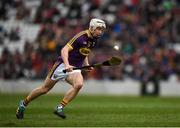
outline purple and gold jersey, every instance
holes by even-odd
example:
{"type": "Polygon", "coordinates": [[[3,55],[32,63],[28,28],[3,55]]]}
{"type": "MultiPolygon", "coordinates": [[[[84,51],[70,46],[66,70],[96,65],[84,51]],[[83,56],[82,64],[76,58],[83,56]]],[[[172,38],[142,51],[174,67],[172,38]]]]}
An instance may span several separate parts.
{"type": "MultiPolygon", "coordinates": [[[[84,59],[85,59],[87,55],[88,56],[91,51],[92,48],[94,48],[97,42],[97,39],[94,39],[90,33],[89,30],[84,30],[86,31],[82,31],[76,35],[66,44],[71,50],[69,51],[69,55],[68,60],[69,58],[69,64],[76,67],[81,67],[83,65],[84,59]]],[[[58,60],[63,62],[61,57],[59,57],[58,60]]]]}

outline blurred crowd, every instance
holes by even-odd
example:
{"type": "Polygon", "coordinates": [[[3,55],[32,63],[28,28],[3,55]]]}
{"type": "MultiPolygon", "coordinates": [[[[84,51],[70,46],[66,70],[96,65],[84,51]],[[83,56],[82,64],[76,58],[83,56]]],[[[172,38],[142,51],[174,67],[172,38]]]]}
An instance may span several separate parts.
{"type": "MultiPolygon", "coordinates": [[[[14,53],[10,52],[8,48],[4,48],[0,58],[0,78],[7,79],[29,78],[32,79],[40,79],[44,78],[56,59],[60,54],[61,48],[77,33],[88,28],[88,24],[91,18],[96,17],[104,19],[107,24],[107,29],[101,39],[99,39],[99,43],[90,56],[90,62],[93,63],[103,61],[113,56],[120,56],[123,60],[121,66],[99,68],[89,73],[84,73],[86,79],[96,79],[100,80],[104,79],[117,80],[123,80],[126,78],[131,78],[140,81],[147,81],[151,79],[166,80],[173,78],[180,81],[180,53],[173,47],[177,44],[180,44],[180,0],[88,0],[90,1],[82,0],[1,0],[0,13],[0,20],[4,21],[8,21],[12,15],[15,15],[15,20],[22,21],[28,24],[37,24],[41,26],[36,39],[32,42],[26,41],[23,52],[22,53],[17,50],[14,53]],[[26,3],[31,2],[37,3],[35,2],[40,2],[34,8],[27,6],[26,3]],[[113,45],[118,45],[121,50],[114,50],[113,45]]],[[[2,41],[4,39],[0,37],[2,41]]]]}

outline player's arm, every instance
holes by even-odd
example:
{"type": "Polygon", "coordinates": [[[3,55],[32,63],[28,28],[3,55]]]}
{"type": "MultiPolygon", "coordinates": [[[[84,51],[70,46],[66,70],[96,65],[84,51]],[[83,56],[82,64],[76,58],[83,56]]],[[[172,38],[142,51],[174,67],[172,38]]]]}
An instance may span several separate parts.
{"type": "Polygon", "coordinates": [[[61,52],[61,56],[63,60],[64,66],[65,64],[65,69],[69,72],[71,72],[73,70],[73,66],[70,65],[68,60],[69,52],[71,49],[72,51],[71,47],[70,47],[67,45],[66,45],[62,48],[61,52]]]}
{"type": "Polygon", "coordinates": [[[84,61],[84,66],[89,66],[89,60],[87,55],[84,61]]]}
{"type": "MultiPolygon", "coordinates": [[[[89,60],[87,55],[86,58],[84,60],[84,66],[89,66],[89,60]]],[[[89,71],[90,71],[94,69],[95,68],[91,67],[86,70],[89,71]]]]}
{"type": "Polygon", "coordinates": [[[73,50],[78,44],[76,43],[80,41],[76,41],[80,38],[80,36],[86,33],[83,31],[81,32],[76,35],[65,45],[61,51],[61,55],[64,63],[65,64],[65,68],[69,70],[66,71],[70,71],[69,72],[73,70],[72,66],[73,68],[73,66],[70,65],[68,60],[69,52],[69,51],[73,50]]]}

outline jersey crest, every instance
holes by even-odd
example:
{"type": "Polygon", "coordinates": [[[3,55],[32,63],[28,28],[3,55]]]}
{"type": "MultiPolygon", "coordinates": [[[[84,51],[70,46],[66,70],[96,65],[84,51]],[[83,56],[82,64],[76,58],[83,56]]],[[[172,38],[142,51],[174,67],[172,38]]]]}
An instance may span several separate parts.
{"type": "Polygon", "coordinates": [[[90,49],[85,47],[86,48],[80,48],[79,51],[82,55],[87,56],[88,56],[91,51],[90,49]]]}

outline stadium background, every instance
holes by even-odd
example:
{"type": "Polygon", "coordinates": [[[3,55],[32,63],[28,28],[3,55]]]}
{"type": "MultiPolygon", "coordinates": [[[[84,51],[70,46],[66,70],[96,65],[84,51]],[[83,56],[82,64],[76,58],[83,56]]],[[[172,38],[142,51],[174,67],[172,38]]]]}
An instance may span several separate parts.
{"type": "Polygon", "coordinates": [[[100,62],[114,55],[123,57],[123,64],[120,66],[108,68],[100,68],[90,73],[84,75],[87,80],[118,80],[121,82],[131,80],[139,82],[142,87],[141,91],[145,92],[148,81],[154,84],[155,89],[154,94],[157,94],[159,90],[159,85],[161,81],[166,82],[172,81],[179,84],[180,76],[180,35],[179,8],[180,4],[179,0],[159,0],[155,1],[151,0],[111,0],[94,0],[90,1],[80,0],[77,1],[69,0],[1,0],[0,17],[0,75],[1,81],[16,80],[37,80],[45,78],[48,71],[59,54],[61,49],[72,36],[82,30],[87,29],[90,18],[97,17],[104,19],[107,24],[107,29],[103,37],[99,41],[99,45],[92,53],[90,57],[90,62],[93,63],[100,62]],[[115,51],[112,46],[116,44],[120,47],[120,51],[115,51]]]}
{"type": "Polygon", "coordinates": [[[0,3],[0,126],[6,127],[17,126],[38,126],[42,127],[46,126],[82,126],[97,126],[101,127],[116,126],[158,126],[165,127],[180,126],[180,104],[179,100],[180,92],[180,0],[1,0],[0,3]],[[61,81],[49,92],[53,95],[46,95],[39,98],[30,104],[26,112],[24,121],[15,119],[15,111],[20,99],[24,98],[31,90],[40,85],[59,54],[61,49],[72,36],[82,30],[87,29],[90,19],[95,17],[102,18],[107,22],[107,29],[103,36],[99,41],[98,47],[94,49],[90,57],[90,62],[94,63],[103,61],[113,56],[119,56],[123,58],[123,62],[120,66],[99,68],[89,73],[84,73],[85,79],[85,85],[75,100],[66,107],[67,120],[61,120],[52,114],[53,107],[57,104],[64,93],[70,86],[61,81]],[[113,49],[113,45],[118,45],[120,48],[119,52],[113,49]]]}

